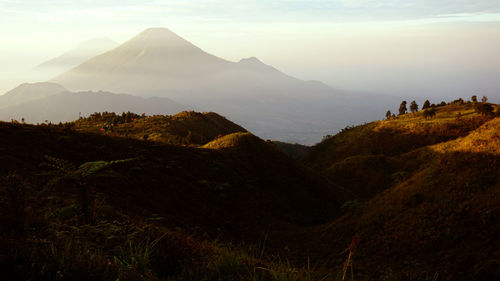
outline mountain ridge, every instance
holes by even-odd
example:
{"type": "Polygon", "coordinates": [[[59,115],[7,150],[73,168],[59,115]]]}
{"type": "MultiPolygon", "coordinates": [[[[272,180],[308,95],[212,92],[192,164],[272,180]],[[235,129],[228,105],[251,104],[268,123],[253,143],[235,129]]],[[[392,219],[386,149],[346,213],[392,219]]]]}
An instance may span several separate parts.
{"type": "Polygon", "coordinates": [[[20,85],[0,96],[0,109],[21,104],[25,102],[41,99],[63,92],[67,92],[67,89],[58,84],[49,82],[38,82],[36,83],[24,83],[20,85]]]}
{"type": "Polygon", "coordinates": [[[138,97],[126,94],[119,94],[99,91],[75,92],[64,91],[59,93],[48,96],[42,99],[36,99],[13,105],[8,107],[0,108],[0,120],[24,120],[29,123],[34,123],[53,122],[53,123],[74,121],[80,117],[89,115],[95,112],[104,112],[104,111],[120,113],[130,111],[151,114],[174,114],[184,110],[192,109],[189,106],[183,105],[166,98],[146,98],[138,97]]]}

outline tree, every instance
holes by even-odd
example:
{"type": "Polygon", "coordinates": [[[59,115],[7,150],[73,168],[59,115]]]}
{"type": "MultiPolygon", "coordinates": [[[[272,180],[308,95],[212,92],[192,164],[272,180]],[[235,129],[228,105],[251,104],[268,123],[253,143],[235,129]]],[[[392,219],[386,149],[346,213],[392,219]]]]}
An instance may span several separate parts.
{"type": "Polygon", "coordinates": [[[413,113],[418,111],[418,103],[417,105],[416,101],[412,101],[410,105],[410,109],[412,113],[413,113]]]}
{"type": "Polygon", "coordinates": [[[426,109],[423,113],[424,118],[426,118],[426,119],[434,117],[436,114],[436,110],[433,108],[429,109],[426,109]]]}
{"type": "Polygon", "coordinates": [[[399,115],[402,115],[406,113],[407,111],[407,106],[406,108],[407,103],[406,101],[402,101],[402,102],[399,109],[399,115]]]}
{"type": "Polygon", "coordinates": [[[390,118],[392,114],[390,110],[387,111],[385,117],[386,115],[386,119],[389,119],[390,118]]]}
{"type": "Polygon", "coordinates": [[[483,96],[481,100],[483,103],[486,103],[488,99],[486,96],[483,96]]]}
{"type": "Polygon", "coordinates": [[[472,102],[477,102],[477,96],[475,95],[474,94],[471,98],[472,102]]]}
{"type": "Polygon", "coordinates": [[[429,100],[426,100],[423,105],[422,108],[423,110],[426,109],[430,107],[430,103],[429,100]]]}

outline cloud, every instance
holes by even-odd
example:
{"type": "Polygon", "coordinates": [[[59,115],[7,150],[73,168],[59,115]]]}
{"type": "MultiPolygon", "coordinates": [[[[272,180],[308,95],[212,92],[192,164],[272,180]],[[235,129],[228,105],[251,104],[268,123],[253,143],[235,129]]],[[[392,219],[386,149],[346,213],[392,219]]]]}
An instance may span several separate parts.
{"type": "MultiPolygon", "coordinates": [[[[144,21],[141,17],[150,20],[168,17],[189,19],[196,18],[208,21],[245,21],[249,22],[304,21],[336,21],[347,20],[351,21],[412,19],[436,17],[446,14],[481,13],[491,13],[500,12],[500,1],[482,0],[471,1],[467,0],[316,0],[175,0],[168,1],[150,0],[99,0],[76,1],[54,0],[37,1],[33,0],[0,0],[0,11],[7,17],[15,11],[21,11],[28,15],[45,15],[40,19],[47,19],[53,17],[58,21],[67,14],[77,14],[81,11],[89,11],[91,17],[104,18],[108,15],[116,15],[109,17],[109,21],[118,21],[123,22],[122,18],[144,21]]],[[[73,21],[77,19],[68,19],[73,21]]]]}

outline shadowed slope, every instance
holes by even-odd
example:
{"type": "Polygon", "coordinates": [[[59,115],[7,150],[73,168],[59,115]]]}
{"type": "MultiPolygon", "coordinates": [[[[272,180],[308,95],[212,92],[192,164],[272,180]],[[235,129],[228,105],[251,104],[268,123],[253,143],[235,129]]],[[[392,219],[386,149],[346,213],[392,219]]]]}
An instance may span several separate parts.
{"type": "Polygon", "coordinates": [[[145,217],[157,214],[165,218],[165,225],[187,228],[197,227],[212,235],[255,241],[264,232],[281,231],[289,226],[308,225],[326,221],[338,214],[337,192],[322,181],[315,178],[302,167],[272,147],[266,150],[259,149],[268,145],[263,141],[256,138],[258,150],[228,150],[198,149],[154,144],[146,142],[81,133],[52,126],[35,126],[0,123],[1,160],[0,174],[4,175],[11,171],[16,171],[34,184],[44,182],[43,177],[36,176],[44,169],[39,166],[47,155],[68,160],[78,165],[87,161],[127,159],[138,157],[140,159],[115,167],[113,176],[100,178],[95,183],[95,187],[114,208],[123,209],[127,214],[145,217]]]}

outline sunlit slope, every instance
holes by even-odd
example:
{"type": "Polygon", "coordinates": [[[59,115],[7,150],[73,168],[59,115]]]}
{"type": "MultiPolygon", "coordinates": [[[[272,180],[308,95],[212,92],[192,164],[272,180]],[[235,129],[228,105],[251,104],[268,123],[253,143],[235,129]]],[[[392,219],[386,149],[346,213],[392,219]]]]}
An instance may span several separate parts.
{"type": "Polygon", "coordinates": [[[192,111],[184,111],[174,115],[156,115],[152,116],[140,115],[132,113],[117,114],[111,113],[98,113],[68,124],[79,131],[103,134],[109,136],[116,136],[146,140],[170,144],[185,145],[202,145],[211,141],[221,136],[237,132],[247,132],[244,128],[232,122],[220,115],[212,112],[200,113],[192,111]]]}
{"type": "Polygon", "coordinates": [[[454,140],[420,148],[399,157],[400,161],[414,167],[414,170],[401,176],[400,180],[392,187],[351,211],[325,228],[323,232],[325,244],[332,242],[334,255],[347,245],[353,235],[357,234],[361,239],[354,266],[365,274],[371,275],[377,271],[377,278],[403,278],[418,268],[421,276],[426,271],[430,276],[440,271],[440,280],[494,280],[498,273],[500,249],[500,228],[498,222],[500,218],[500,117],[487,122],[464,137],[460,137],[454,140]]]}
{"type": "Polygon", "coordinates": [[[312,147],[309,152],[304,158],[305,163],[319,169],[327,169],[333,164],[350,156],[363,155],[378,155],[393,156],[413,150],[417,148],[467,135],[471,131],[490,119],[474,112],[473,103],[460,105],[456,104],[435,107],[436,117],[426,119],[423,115],[423,111],[401,115],[393,119],[372,122],[354,127],[350,127],[312,147]],[[460,118],[457,117],[460,112],[460,118]]]}

